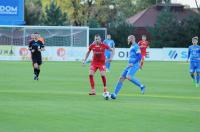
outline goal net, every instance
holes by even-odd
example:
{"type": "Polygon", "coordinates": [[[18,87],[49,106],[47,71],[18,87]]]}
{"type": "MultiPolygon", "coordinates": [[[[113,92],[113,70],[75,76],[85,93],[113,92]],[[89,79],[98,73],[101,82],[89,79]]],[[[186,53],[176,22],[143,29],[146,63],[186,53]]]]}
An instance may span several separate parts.
{"type": "Polygon", "coordinates": [[[0,45],[5,45],[22,46],[27,46],[30,38],[30,34],[37,32],[38,33],[45,39],[45,45],[48,46],[59,46],[78,47],[87,47],[89,43],[89,28],[87,27],[60,26],[0,26],[0,45]]]}
{"type": "Polygon", "coordinates": [[[90,44],[94,41],[94,37],[97,33],[98,34],[101,36],[103,42],[104,39],[106,39],[107,32],[107,28],[90,28],[89,31],[89,40],[90,44]]]}

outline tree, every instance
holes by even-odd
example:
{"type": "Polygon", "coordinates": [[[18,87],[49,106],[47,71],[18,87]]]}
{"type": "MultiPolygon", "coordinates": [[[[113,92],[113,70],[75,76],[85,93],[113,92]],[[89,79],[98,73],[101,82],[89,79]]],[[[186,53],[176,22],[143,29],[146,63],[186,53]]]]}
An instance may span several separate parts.
{"type": "Polygon", "coordinates": [[[197,8],[200,14],[200,8],[198,4],[197,0],[195,0],[195,3],[197,8]]]}
{"type": "Polygon", "coordinates": [[[68,16],[67,18],[67,13],[64,12],[64,14],[62,11],[59,6],[58,6],[56,2],[52,1],[51,2],[49,6],[46,6],[45,10],[45,14],[43,20],[44,18],[43,24],[45,25],[56,26],[60,26],[69,25],[68,16]]]}
{"type": "Polygon", "coordinates": [[[191,38],[195,36],[200,36],[200,14],[195,14],[193,15],[192,15],[184,19],[181,26],[181,33],[180,31],[181,36],[180,34],[181,37],[179,42],[183,45],[180,46],[184,47],[188,47],[191,42],[191,38]]]}
{"type": "Polygon", "coordinates": [[[125,47],[123,48],[127,47],[125,48],[129,47],[127,44],[127,37],[131,34],[133,34],[134,30],[134,29],[133,25],[130,25],[125,22],[123,23],[119,23],[121,24],[117,25],[117,28],[115,25],[111,25],[110,29],[109,27],[108,29],[108,33],[110,33],[111,34],[113,39],[115,40],[116,46],[117,47],[125,47]]]}
{"type": "Polygon", "coordinates": [[[94,18],[93,12],[95,11],[95,0],[81,0],[83,1],[77,0],[71,0],[71,5],[72,5],[71,7],[73,8],[72,11],[73,9],[72,14],[72,21],[73,25],[79,26],[83,25],[86,26],[90,23],[88,22],[91,21],[91,18],[94,18]]]}
{"type": "Polygon", "coordinates": [[[92,18],[91,17],[88,21],[88,24],[87,25],[91,28],[100,28],[101,27],[97,20],[98,19],[92,18]]]}
{"type": "Polygon", "coordinates": [[[180,28],[180,23],[176,18],[176,16],[172,14],[169,10],[170,9],[165,8],[165,9],[161,11],[157,19],[157,21],[154,28],[151,30],[150,31],[152,35],[152,38],[151,47],[161,47],[159,48],[166,47],[179,47],[180,45],[179,41],[180,37],[179,38],[181,27],[180,28]]]}
{"type": "Polygon", "coordinates": [[[42,23],[42,15],[40,14],[43,14],[42,9],[42,4],[40,0],[35,1],[37,0],[33,1],[28,1],[30,2],[25,1],[25,20],[27,25],[41,25],[42,23]]]}

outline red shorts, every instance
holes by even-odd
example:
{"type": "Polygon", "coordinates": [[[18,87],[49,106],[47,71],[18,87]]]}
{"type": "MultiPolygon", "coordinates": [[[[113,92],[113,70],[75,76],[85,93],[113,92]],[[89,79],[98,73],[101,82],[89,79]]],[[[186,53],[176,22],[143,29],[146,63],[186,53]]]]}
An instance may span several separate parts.
{"type": "Polygon", "coordinates": [[[95,73],[97,70],[98,68],[100,72],[105,71],[106,71],[106,67],[105,64],[98,65],[94,64],[91,64],[90,66],[90,70],[94,71],[95,73]]]}
{"type": "Polygon", "coordinates": [[[144,55],[142,55],[142,59],[145,59],[146,56],[144,55]]]}
{"type": "Polygon", "coordinates": [[[141,54],[143,60],[144,58],[145,60],[146,54],[141,54]]]}

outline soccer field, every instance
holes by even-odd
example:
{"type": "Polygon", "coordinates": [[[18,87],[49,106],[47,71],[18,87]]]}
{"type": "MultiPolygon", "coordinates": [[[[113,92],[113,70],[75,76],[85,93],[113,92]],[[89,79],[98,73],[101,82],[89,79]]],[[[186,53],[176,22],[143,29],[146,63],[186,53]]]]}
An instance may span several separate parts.
{"type": "MultiPolygon", "coordinates": [[[[200,132],[200,87],[196,88],[191,79],[188,72],[189,64],[182,62],[146,62],[144,69],[136,74],[136,78],[146,85],[147,89],[145,95],[140,95],[140,89],[126,80],[117,100],[104,100],[102,96],[103,88],[99,71],[95,76],[95,83],[97,91],[97,96],[87,96],[90,89],[88,74],[89,65],[82,67],[81,62],[44,62],[40,76],[40,81],[33,81],[33,71],[30,62],[14,62],[0,61],[0,132],[108,132],[194,132],[200,132]]],[[[113,61],[111,71],[107,75],[108,90],[112,92],[122,71],[128,62],[122,61],[113,61]]]]}

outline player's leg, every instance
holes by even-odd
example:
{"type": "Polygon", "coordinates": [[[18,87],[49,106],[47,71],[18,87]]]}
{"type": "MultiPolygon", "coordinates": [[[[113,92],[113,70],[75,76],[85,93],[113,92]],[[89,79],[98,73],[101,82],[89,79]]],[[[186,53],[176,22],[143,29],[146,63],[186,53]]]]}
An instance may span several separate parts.
{"type": "Polygon", "coordinates": [[[130,68],[127,74],[126,78],[131,82],[137,86],[141,89],[141,93],[144,94],[145,90],[145,86],[138,81],[138,80],[134,78],[135,73],[139,70],[139,66],[140,65],[136,64],[130,68]]]}
{"type": "Polygon", "coordinates": [[[196,87],[199,87],[200,76],[200,72],[196,72],[196,87]]]}
{"type": "Polygon", "coordinates": [[[105,75],[106,70],[106,66],[104,65],[103,65],[99,67],[100,72],[103,84],[104,88],[104,93],[107,92],[106,81],[106,75],[105,77],[106,73],[105,75]]]}
{"type": "Polygon", "coordinates": [[[118,81],[118,82],[115,88],[114,93],[111,94],[111,98],[113,99],[117,99],[116,98],[121,89],[123,85],[123,83],[126,77],[129,67],[127,67],[123,72],[119,80],[118,81]]]}
{"type": "Polygon", "coordinates": [[[108,61],[110,58],[110,53],[108,51],[106,54],[106,71],[109,72],[110,70],[110,62],[108,61]]]}
{"type": "Polygon", "coordinates": [[[142,69],[144,64],[145,55],[142,55],[142,58],[140,64],[140,69],[142,69]]]}
{"type": "Polygon", "coordinates": [[[38,68],[37,57],[32,55],[32,63],[34,71],[34,80],[37,80],[38,72],[38,68]]]}
{"type": "Polygon", "coordinates": [[[37,73],[38,71],[37,75],[37,79],[39,79],[40,69],[40,68],[42,64],[42,58],[40,56],[37,61],[38,67],[37,73]]]}
{"type": "Polygon", "coordinates": [[[38,72],[39,66],[37,62],[35,62],[34,64],[33,62],[34,72],[34,80],[38,80],[38,72]]]}
{"type": "Polygon", "coordinates": [[[196,87],[199,87],[200,77],[200,63],[198,62],[197,61],[196,72],[196,87]]]}
{"type": "Polygon", "coordinates": [[[91,93],[90,91],[89,95],[96,95],[95,88],[94,75],[97,69],[97,67],[91,64],[89,72],[89,76],[91,88],[91,93]]]}
{"type": "Polygon", "coordinates": [[[195,69],[195,63],[194,62],[190,62],[190,75],[194,83],[196,83],[195,71],[196,67],[195,69]]]}

